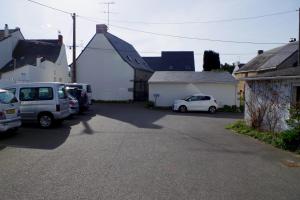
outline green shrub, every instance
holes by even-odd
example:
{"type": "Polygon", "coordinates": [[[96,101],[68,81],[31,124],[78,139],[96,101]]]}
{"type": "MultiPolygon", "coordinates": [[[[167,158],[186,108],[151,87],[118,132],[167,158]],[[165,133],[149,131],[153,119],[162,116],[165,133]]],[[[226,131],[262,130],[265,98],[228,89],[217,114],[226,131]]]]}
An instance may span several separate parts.
{"type": "Polygon", "coordinates": [[[224,105],[222,109],[221,107],[219,110],[225,112],[241,112],[241,109],[239,108],[235,105],[230,106],[228,105],[224,105]]]}
{"type": "Polygon", "coordinates": [[[249,136],[269,144],[271,144],[276,147],[287,150],[300,152],[300,131],[297,129],[293,129],[289,130],[279,133],[273,133],[269,132],[259,131],[247,125],[246,124],[243,120],[239,120],[234,123],[226,126],[226,128],[232,130],[237,133],[249,136]]]}
{"type": "Polygon", "coordinates": [[[239,109],[241,111],[239,112],[244,112],[244,108],[245,110],[244,105],[240,105],[239,109]]]}
{"type": "Polygon", "coordinates": [[[286,150],[295,151],[300,148],[300,135],[298,130],[296,129],[292,129],[283,132],[279,134],[274,143],[276,146],[286,150]]]}

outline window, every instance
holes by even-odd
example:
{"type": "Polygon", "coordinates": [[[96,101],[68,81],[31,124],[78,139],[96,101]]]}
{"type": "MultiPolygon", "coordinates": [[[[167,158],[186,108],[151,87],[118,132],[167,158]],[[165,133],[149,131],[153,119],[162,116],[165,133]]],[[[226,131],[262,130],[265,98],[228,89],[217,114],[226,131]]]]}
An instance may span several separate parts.
{"type": "Polygon", "coordinates": [[[16,88],[7,88],[6,90],[14,94],[15,96],[16,92],[16,88]]]}
{"type": "Polygon", "coordinates": [[[293,102],[291,102],[295,105],[299,105],[300,103],[300,86],[294,86],[293,89],[293,102]]]}
{"type": "Polygon", "coordinates": [[[140,64],[139,60],[135,59],[135,62],[139,64],[140,64]]]}
{"type": "Polygon", "coordinates": [[[87,85],[87,93],[92,93],[92,90],[90,85],[87,85]]]}
{"type": "Polygon", "coordinates": [[[53,98],[53,92],[52,88],[46,87],[48,88],[39,88],[38,91],[38,99],[41,100],[52,100],[53,98]]]}
{"type": "Polygon", "coordinates": [[[211,97],[209,96],[204,96],[203,100],[211,100],[211,97]]]}
{"type": "Polygon", "coordinates": [[[192,98],[191,96],[189,100],[192,101],[199,101],[199,96],[192,96],[192,98]]]}
{"type": "Polygon", "coordinates": [[[22,101],[30,101],[37,100],[36,88],[22,88],[20,91],[19,99],[22,101]]]}
{"type": "Polygon", "coordinates": [[[53,98],[53,89],[49,87],[42,87],[40,88],[21,88],[20,91],[19,99],[22,101],[29,101],[46,100],[52,100],[53,98]]]}
{"type": "Polygon", "coordinates": [[[66,90],[64,85],[60,85],[58,91],[58,95],[59,99],[66,99],[67,97],[67,95],[66,90]]]}
{"type": "Polygon", "coordinates": [[[15,95],[10,92],[1,92],[0,95],[0,102],[6,104],[13,103],[17,101],[14,101],[15,97],[13,96],[15,95]]]}
{"type": "Polygon", "coordinates": [[[131,57],[127,55],[127,59],[130,61],[132,61],[132,58],[131,57]]]}

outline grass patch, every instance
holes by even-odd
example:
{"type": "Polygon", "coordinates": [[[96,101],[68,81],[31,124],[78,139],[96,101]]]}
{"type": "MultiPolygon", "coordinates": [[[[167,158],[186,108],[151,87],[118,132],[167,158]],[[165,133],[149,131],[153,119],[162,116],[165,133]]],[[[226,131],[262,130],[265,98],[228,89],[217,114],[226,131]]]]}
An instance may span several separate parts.
{"type": "Polygon", "coordinates": [[[264,142],[268,144],[270,144],[278,148],[295,152],[300,154],[300,135],[299,131],[295,129],[284,131],[280,133],[270,133],[272,132],[259,131],[247,125],[246,124],[243,120],[239,120],[232,124],[227,125],[226,128],[227,129],[231,130],[239,134],[241,134],[249,136],[264,142]]]}

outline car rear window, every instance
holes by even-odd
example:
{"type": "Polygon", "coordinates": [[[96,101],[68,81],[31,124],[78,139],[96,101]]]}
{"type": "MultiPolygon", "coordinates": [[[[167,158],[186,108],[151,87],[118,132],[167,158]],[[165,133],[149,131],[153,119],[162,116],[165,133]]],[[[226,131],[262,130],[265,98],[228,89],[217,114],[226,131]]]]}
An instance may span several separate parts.
{"type": "Polygon", "coordinates": [[[21,88],[20,91],[19,99],[22,101],[29,101],[46,100],[52,100],[53,98],[53,89],[50,87],[35,87],[33,88],[21,88]]]}
{"type": "Polygon", "coordinates": [[[209,96],[204,96],[203,100],[211,100],[211,97],[209,96]]]}
{"type": "Polygon", "coordinates": [[[0,102],[5,104],[12,103],[12,102],[14,99],[15,98],[13,93],[9,92],[0,92],[0,102]]]}

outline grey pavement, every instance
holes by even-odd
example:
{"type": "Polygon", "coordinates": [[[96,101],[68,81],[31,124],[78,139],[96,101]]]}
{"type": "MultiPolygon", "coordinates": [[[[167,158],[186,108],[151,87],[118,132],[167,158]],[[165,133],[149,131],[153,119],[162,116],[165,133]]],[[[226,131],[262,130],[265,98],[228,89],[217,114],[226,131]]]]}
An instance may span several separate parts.
{"type": "Polygon", "coordinates": [[[159,110],[151,110],[144,108],[142,104],[95,104],[89,113],[64,122],[62,126],[49,130],[36,129],[34,124],[27,124],[14,136],[0,139],[0,199],[7,200],[13,199],[20,200],[51,199],[60,200],[76,199],[131,200],[140,199],[151,200],[158,199],[165,200],[202,199],[217,200],[226,199],[230,200],[239,199],[245,200],[256,199],[275,199],[300,200],[300,168],[292,168],[283,164],[283,160],[291,160],[300,161],[299,157],[291,153],[279,150],[248,137],[235,134],[224,128],[227,124],[243,117],[239,114],[218,113],[214,115],[206,113],[189,113],[183,114],[159,110]]]}

